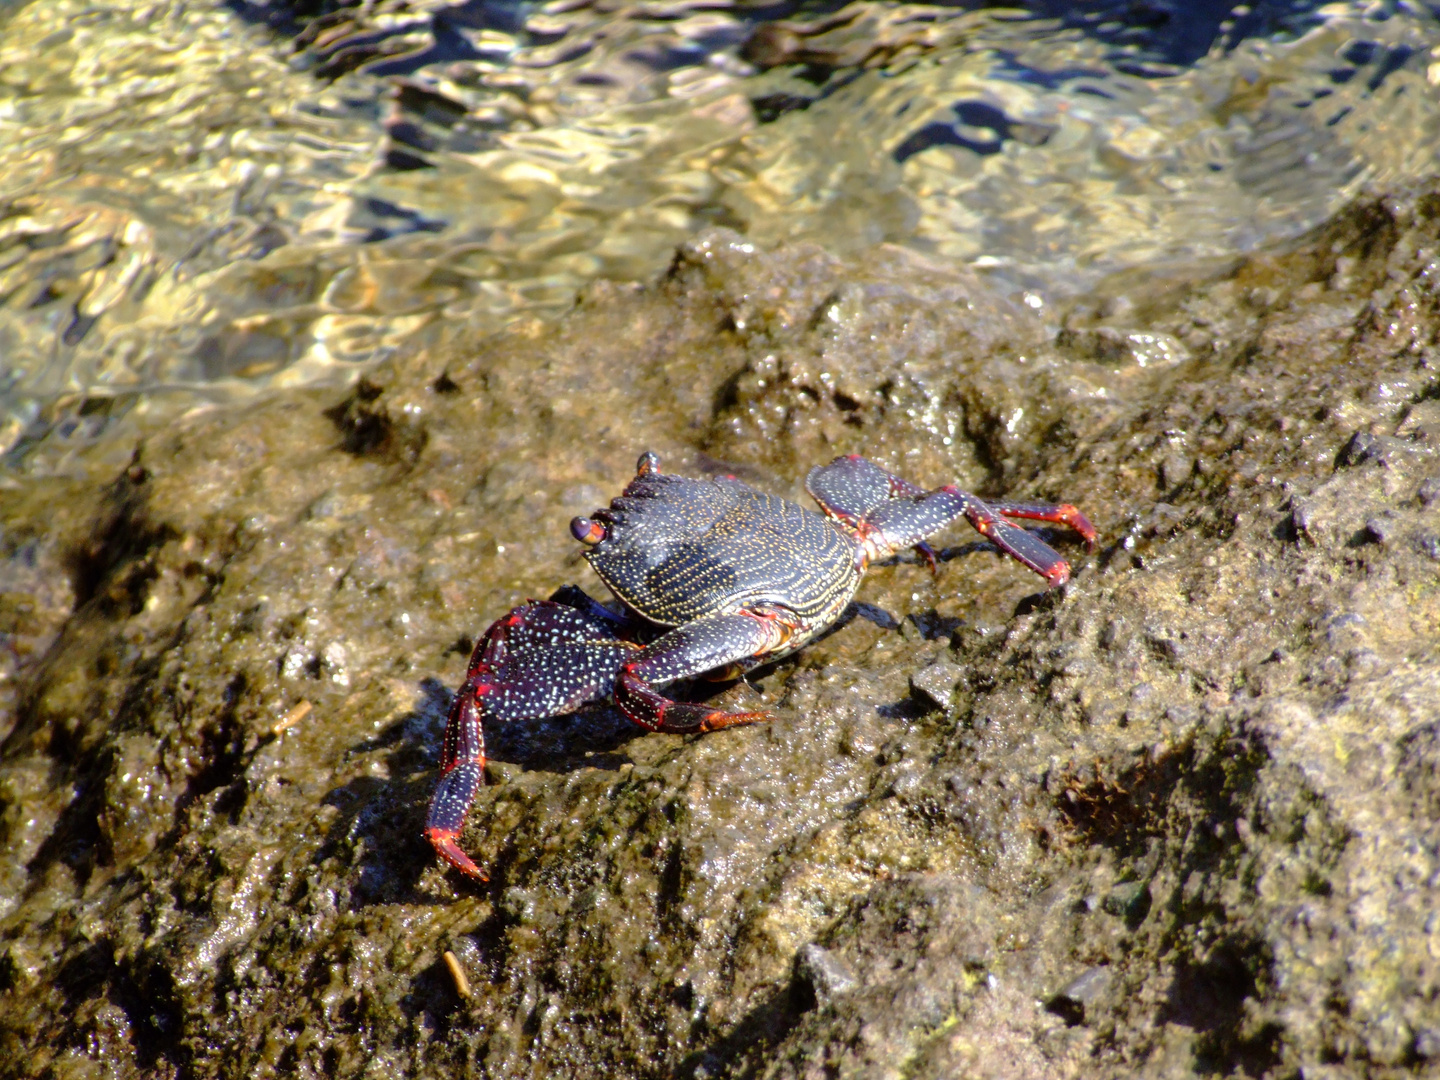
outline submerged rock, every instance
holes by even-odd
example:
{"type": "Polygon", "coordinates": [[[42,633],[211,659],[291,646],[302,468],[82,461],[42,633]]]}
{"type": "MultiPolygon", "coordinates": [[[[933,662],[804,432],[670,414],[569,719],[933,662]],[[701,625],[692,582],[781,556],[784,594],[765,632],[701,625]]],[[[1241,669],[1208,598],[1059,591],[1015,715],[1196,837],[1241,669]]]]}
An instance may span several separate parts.
{"type": "MultiPolygon", "coordinates": [[[[1031,313],[995,297],[975,278],[891,248],[850,264],[803,246],[765,254],[724,230],[691,241],[654,288],[592,287],[565,321],[478,340],[454,326],[375,369],[344,398],[304,390],[149,433],[109,484],[0,492],[12,588],[0,596],[14,659],[0,777],[5,883],[0,892],[0,1028],[17,1076],[289,1075],[950,1076],[1395,1074],[1433,1060],[1440,1023],[1440,619],[1437,269],[1440,193],[1364,203],[1294,251],[1249,259],[1210,279],[1137,288],[1071,316],[1057,347],[1031,313]],[[513,604],[576,579],[598,596],[565,523],[614,495],[645,448],[676,471],[727,472],[794,498],[809,465],[859,451],[920,482],[1081,504],[1103,541],[1056,594],[961,530],[946,535],[939,576],[910,557],[868,575],[856,619],[756,679],[775,722],[695,737],[645,734],[606,707],[487,731],[494,760],[462,843],[491,873],[483,888],[444,870],[420,836],[447,705],[476,635],[513,604]],[[1085,345],[1138,335],[1183,344],[1160,363],[1085,345]]],[[[725,708],[751,700],[740,685],[709,692],[725,708]]]]}

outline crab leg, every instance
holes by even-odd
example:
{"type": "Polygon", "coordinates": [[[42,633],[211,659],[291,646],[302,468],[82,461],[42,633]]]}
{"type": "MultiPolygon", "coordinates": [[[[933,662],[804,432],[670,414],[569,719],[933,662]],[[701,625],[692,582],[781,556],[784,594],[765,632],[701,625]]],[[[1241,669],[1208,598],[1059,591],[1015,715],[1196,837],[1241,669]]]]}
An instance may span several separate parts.
{"type": "Polygon", "coordinates": [[[990,504],[950,484],[928,493],[861,457],[852,455],[813,470],[805,485],[824,511],[851,530],[860,542],[867,563],[908,547],[922,545],[925,538],[962,516],[1000,550],[1042,576],[1053,588],[1069,580],[1069,563],[1039,538],[1005,519],[1011,517],[1067,524],[1092,545],[1096,535],[1093,526],[1075,506],[1006,502],[990,504]]]}
{"type": "MultiPolygon", "coordinates": [[[[515,609],[492,625],[473,651],[467,677],[450,709],[441,753],[441,777],[432,798],[424,832],[440,856],[457,869],[482,881],[488,878],[460,848],[456,840],[482,780],[485,761],[483,727],[485,721],[536,718],[569,712],[608,693],[624,659],[638,647],[616,637],[621,619],[591,601],[585,609],[553,601],[533,601],[515,609]]],[[[574,600],[563,591],[555,595],[574,600]]]]}
{"type": "Polygon", "coordinates": [[[709,671],[739,663],[772,654],[783,647],[798,622],[783,610],[758,609],[711,616],[677,627],[630,657],[621,667],[614,691],[614,702],[630,719],[651,730],[678,733],[704,731],[770,719],[765,712],[724,712],[697,704],[676,702],[661,695],[653,685],[697,676],[709,671]]]}
{"type": "Polygon", "coordinates": [[[1072,504],[1036,504],[1005,501],[991,501],[987,505],[994,511],[1007,518],[1018,518],[1063,524],[1079,534],[1085,542],[1088,551],[1094,549],[1097,533],[1093,526],[1082,512],[1072,504]]]}
{"type": "Polygon", "coordinates": [[[483,882],[489,878],[459,846],[456,840],[480,785],[484,766],[484,746],[480,700],[489,689],[488,684],[471,679],[462,686],[453,703],[447,721],[442,752],[442,776],[433,794],[427,817],[425,835],[441,858],[468,875],[483,882]]]}
{"type": "Polygon", "coordinates": [[[1065,583],[1069,576],[1069,565],[1059,554],[1033,534],[1011,523],[974,495],[948,485],[913,501],[893,502],[879,508],[867,517],[865,524],[870,528],[861,534],[862,543],[881,557],[913,544],[962,516],[979,532],[1004,552],[1047,580],[1052,587],[1065,583]]]}

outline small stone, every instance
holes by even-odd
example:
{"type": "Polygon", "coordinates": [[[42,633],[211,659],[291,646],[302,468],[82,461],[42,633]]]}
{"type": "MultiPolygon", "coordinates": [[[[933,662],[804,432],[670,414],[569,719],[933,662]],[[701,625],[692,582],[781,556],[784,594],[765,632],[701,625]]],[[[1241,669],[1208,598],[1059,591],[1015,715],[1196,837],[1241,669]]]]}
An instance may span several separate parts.
{"type": "Polygon", "coordinates": [[[1103,910],[1109,914],[1135,921],[1142,920],[1149,909],[1151,899],[1147,882],[1140,881],[1118,885],[1107,894],[1102,903],[1103,910]]]}
{"type": "Polygon", "coordinates": [[[1357,432],[1340,452],[1338,463],[1343,466],[1354,466],[1369,460],[1383,460],[1385,452],[1385,440],[1368,432],[1357,432]]]}
{"type": "Polygon", "coordinates": [[[1105,995],[1113,980],[1113,974],[1107,966],[1097,966],[1088,969],[1069,983],[1046,1003],[1047,1010],[1060,1016],[1072,1027],[1084,1023],[1087,1012],[1105,995]]]}
{"type": "Polygon", "coordinates": [[[348,655],[345,646],[339,642],[331,642],[324,647],[321,656],[321,667],[329,676],[332,682],[340,686],[347,687],[351,684],[347,668],[348,664],[348,655]]]}
{"type": "Polygon", "coordinates": [[[1414,1042],[1414,1052],[1416,1056],[1426,1060],[1440,1058],[1440,1028],[1426,1028],[1417,1033],[1414,1042]]]}
{"type": "Polygon", "coordinates": [[[810,943],[800,948],[796,961],[796,975],[799,980],[810,987],[818,1005],[828,1004],[836,997],[855,989],[858,985],[858,980],[849,967],[834,953],[815,943],[810,943]]]}
{"type": "Polygon", "coordinates": [[[944,711],[952,706],[955,694],[955,688],[964,674],[963,669],[949,661],[942,659],[936,661],[920,671],[913,674],[910,680],[912,690],[927,698],[944,711]]]}
{"type": "Polygon", "coordinates": [[[1175,487],[1189,478],[1193,471],[1193,464],[1190,458],[1178,453],[1173,453],[1168,455],[1161,461],[1159,469],[1162,484],[1166,489],[1175,487]]]}
{"type": "Polygon", "coordinates": [[[1065,996],[1084,1005],[1090,1005],[1099,999],[1110,986],[1112,979],[1112,974],[1109,968],[1104,966],[1097,966],[1087,970],[1070,983],[1061,993],[1065,996]]]}
{"type": "Polygon", "coordinates": [[[302,646],[296,646],[286,651],[280,662],[280,674],[283,679],[298,679],[305,675],[314,657],[302,646]]]}
{"type": "Polygon", "coordinates": [[[1292,500],[1292,526],[1296,537],[1303,537],[1319,543],[1322,531],[1321,516],[1312,500],[1297,497],[1292,500]]]}

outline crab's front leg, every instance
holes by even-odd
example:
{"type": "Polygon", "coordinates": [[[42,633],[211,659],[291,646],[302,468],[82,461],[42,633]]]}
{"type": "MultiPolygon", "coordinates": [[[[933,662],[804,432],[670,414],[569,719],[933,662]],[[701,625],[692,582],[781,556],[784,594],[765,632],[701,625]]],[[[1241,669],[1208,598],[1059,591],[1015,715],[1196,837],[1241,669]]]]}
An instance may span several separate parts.
{"type": "Polygon", "coordinates": [[[621,666],[614,690],[614,702],[631,720],[652,730],[679,733],[715,730],[724,727],[770,719],[765,712],[725,712],[702,705],[672,701],[658,692],[654,686],[735,665],[745,670],[766,657],[782,651],[801,623],[792,613],[780,608],[758,608],[702,618],[674,629],[627,658],[621,666]]]}
{"type": "Polygon", "coordinates": [[[988,503],[950,484],[928,492],[861,457],[852,455],[813,469],[805,485],[824,511],[855,534],[869,562],[911,546],[922,546],[925,538],[962,516],[1000,550],[1045,578],[1052,588],[1068,581],[1070,565],[1051,547],[1032,534],[1011,523],[1007,518],[1041,520],[1067,525],[1081,535],[1088,547],[1093,547],[1097,531],[1075,506],[1008,502],[988,503]]]}
{"type": "Polygon", "coordinates": [[[623,660],[639,647],[617,637],[624,621],[592,602],[584,608],[553,601],[532,601],[513,610],[492,625],[472,652],[467,677],[450,708],[441,755],[441,778],[432,797],[424,832],[441,858],[463,872],[482,881],[488,878],[455,842],[484,775],[484,721],[536,718],[566,713],[609,693],[623,660]]]}

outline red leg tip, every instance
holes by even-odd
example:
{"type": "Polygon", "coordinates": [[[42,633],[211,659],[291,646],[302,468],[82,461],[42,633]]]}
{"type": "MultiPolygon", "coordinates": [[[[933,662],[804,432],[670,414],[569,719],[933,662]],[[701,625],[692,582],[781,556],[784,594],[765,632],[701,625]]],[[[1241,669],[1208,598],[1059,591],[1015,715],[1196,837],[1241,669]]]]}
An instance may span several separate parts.
{"type": "Polygon", "coordinates": [[[1098,534],[1096,529],[1084,514],[1072,504],[1065,504],[1059,508],[1063,516],[1059,519],[1071,528],[1083,538],[1088,552],[1094,550],[1098,534]]]}
{"type": "Polygon", "coordinates": [[[700,731],[709,732],[732,726],[774,720],[773,715],[763,712],[744,712],[734,713],[719,711],[712,711],[705,716],[700,726],[700,731]]]}
{"type": "Polygon", "coordinates": [[[1070,568],[1067,562],[1060,561],[1042,573],[1051,588],[1055,588],[1065,584],[1068,580],[1070,575],[1070,568]]]}
{"type": "Polygon", "coordinates": [[[456,869],[481,882],[488,882],[488,877],[455,842],[456,833],[454,831],[435,828],[427,828],[426,837],[433,845],[438,855],[456,869]]]}

